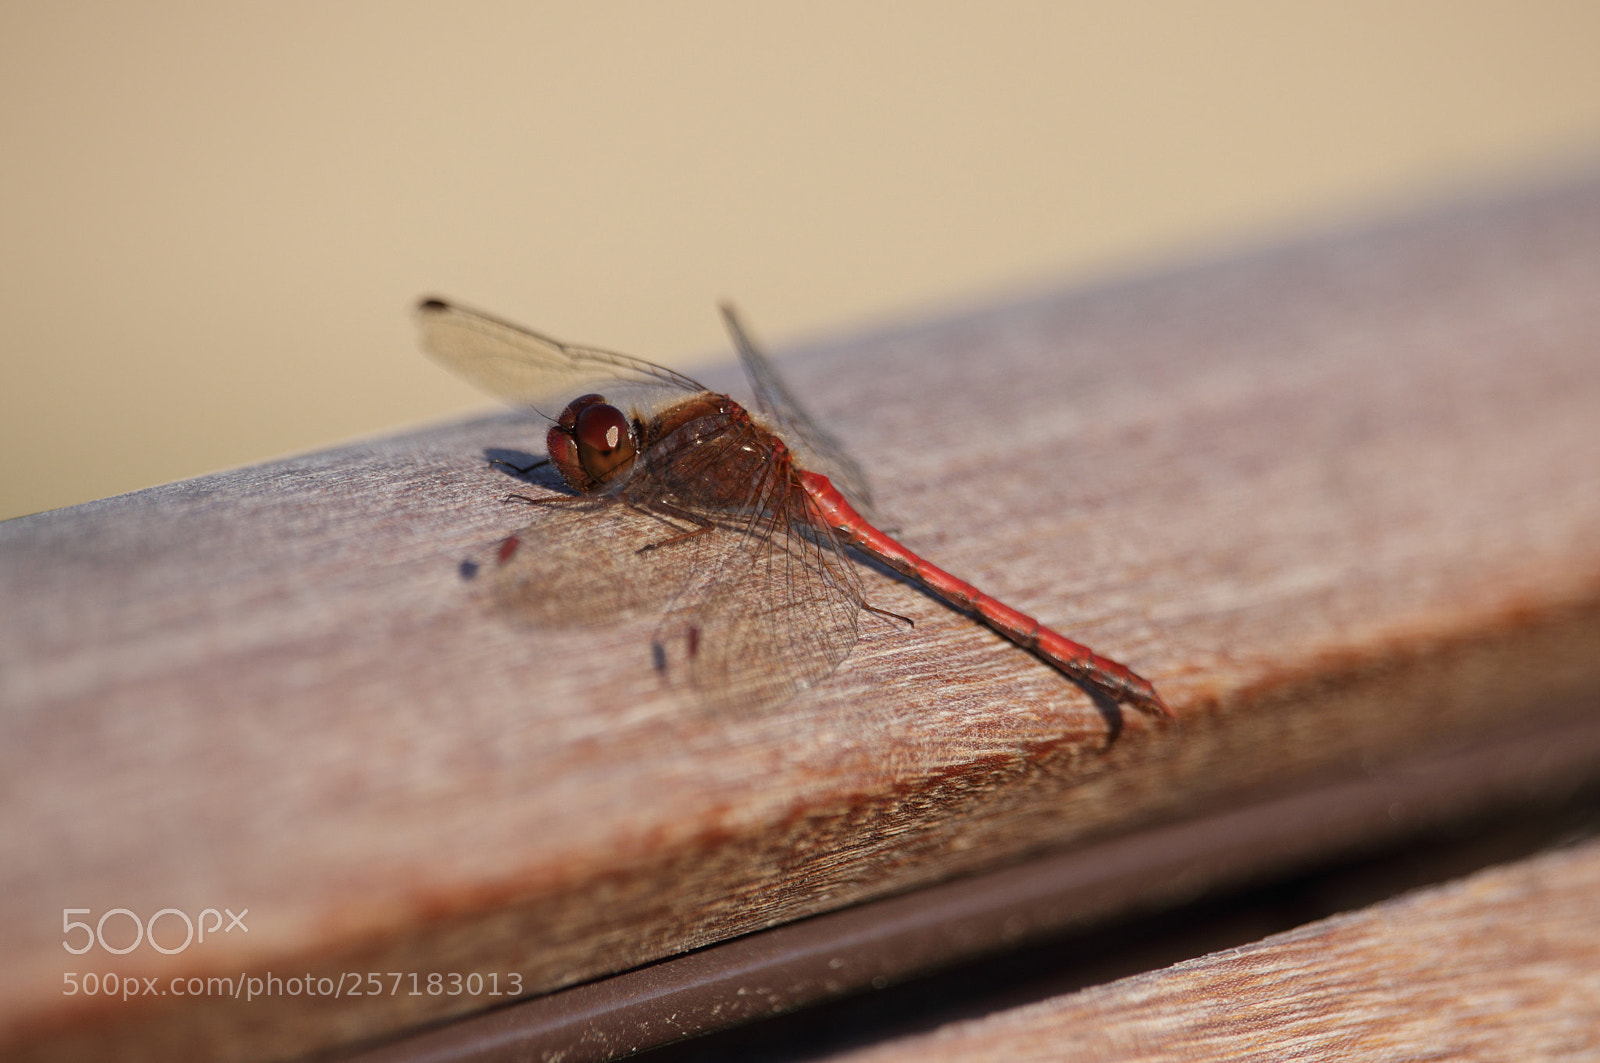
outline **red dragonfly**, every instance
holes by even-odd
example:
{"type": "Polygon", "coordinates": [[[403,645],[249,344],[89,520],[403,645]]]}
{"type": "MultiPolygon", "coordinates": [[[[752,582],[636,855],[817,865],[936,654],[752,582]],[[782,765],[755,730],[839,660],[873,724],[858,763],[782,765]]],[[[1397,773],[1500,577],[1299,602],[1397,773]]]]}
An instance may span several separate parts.
{"type": "Polygon", "coordinates": [[[859,510],[871,508],[865,477],[836,440],[814,424],[728,308],[722,310],[763,417],[669,369],[625,355],[567,344],[441,300],[427,299],[418,306],[424,346],[441,363],[499,398],[527,406],[573,395],[546,433],[548,460],[577,496],[515,497],[543,507],[545,518],[503,541],[492,581],[499,600],[518,613],[549,623],[601,622],[643,609],[665,614],[653,643],[655,668],[670,680],[687,682],[706,706],[749,710],[771,707],[830,674],[854,648],[862,611],[897,617],[869,604],[848,547],[859,551],[983,623],[1089,690],[1160,718],[1171,714],[1150,682],[922,559],[873,525],[859,510]]]}

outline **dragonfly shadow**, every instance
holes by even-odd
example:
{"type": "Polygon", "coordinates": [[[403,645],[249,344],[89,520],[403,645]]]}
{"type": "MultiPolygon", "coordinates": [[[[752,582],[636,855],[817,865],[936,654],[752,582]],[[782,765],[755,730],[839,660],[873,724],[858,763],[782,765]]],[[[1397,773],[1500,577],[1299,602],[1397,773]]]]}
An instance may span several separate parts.
{"type": "Polygon", "coordinates": [[[1074,684],[1084,691],[1090,698],[1095,708],[1106,724],[1107,731],[1104,749],[1109,750],[1117,742],[1124,728],[1125,717],[1121,705],[1108,695],[1088,684],[1072,680],[1074,684]]]}
{"type": "Polygon", "coordinates": [[[548,459],[536,456],[520,450],[496,447],[489,447],[482,451],[491,468],[511,478],[527,484],[543,487],[571,494],[571,490],[548,459]]]}

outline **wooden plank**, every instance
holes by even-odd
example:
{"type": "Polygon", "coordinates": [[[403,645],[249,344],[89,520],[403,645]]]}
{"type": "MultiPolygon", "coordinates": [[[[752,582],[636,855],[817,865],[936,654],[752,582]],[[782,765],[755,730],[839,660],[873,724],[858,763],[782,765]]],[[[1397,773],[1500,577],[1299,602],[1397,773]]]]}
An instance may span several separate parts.
{"type": "Polygon", "coordinates": [[[505,1002],[506,995],[426,990],[428,974],[475,973],[501,991],[544,992],[762,927],[888,895],[1334,771],[1458,740],[1600,692],[1600,373],[1600,184],[1588,184],[821,346],[784,360],[794,386],[868,459],[882,509],[911,546],[1152,678],[1183,722],[1163,730],[1131,717],[1113,743],[1100,710],[1044,666],[896,582],[868,573],[874,603],[917,619],[915,632],[872,623],[840,672],[774,714],[706,714],[659,684],[650,665],[648,620],[583,632],[526,629],[495,611],[461,570],[529,516],[498,499],[512,484],[484,454],[538,447],[536,425],[495,416],[0,524],[0,777],[5,777],[4,964],[3,1043],[40,1054],[166,1055],[178,1045],[233,1059],[279,1058],[505,1002]],[[284,991],[254,999],[63,996],[70,972],[149,978],[415,972],[423,989],[336,999],[284,991]],[[63,910],[249,910],[248,929],[174,953],[64,953],[63,910]]]}
{"type": "Polygon", "coordinates": [[[1444,753],[1389,762],[1379,769],[1169,824],[1156,825],[991,871],[773,928],[630,971],[455,1021],[351,1057],[349,1063],[488,1063],[532,1059],[598,1063],[682,1041],[650,1062],[821,1058],[950,1022],[1004,1009],[1251,941],[1310,920],[1562,844],[1594,823],[1596,804],[1577,796],[1567,769],[1592,770],[1600,755],[1600,717],[1591,712],[1444,753]],[[1233,887],[1244,893],[1159,914],[1139,913],[1083,934],[1105,912],[1125,912],[1130,894],[1150,909],[1233,887]],[[834,1007],[812,1007],[855,994],[872,994],[834,1007]],[[875,991],[909,980],[911,984],[881,996],[875,991]],[[1492,810],[1488,819],[1471,817],[1473,807],[1492,810]]]}
{"type": "Polygon", "coordinates": [[[1322,921],[1236,949],[856,1052],[830,1057],[840,1063],[879,1063],[933,1059],[948,1061],[1073,1059],[1135,1063],[1338,1058],[1353,1061],[1431,1060],[1592,1059],[1600,1052],[1600,859],[1600,842],[1486,870],[1456,882],[1322,921]]]}

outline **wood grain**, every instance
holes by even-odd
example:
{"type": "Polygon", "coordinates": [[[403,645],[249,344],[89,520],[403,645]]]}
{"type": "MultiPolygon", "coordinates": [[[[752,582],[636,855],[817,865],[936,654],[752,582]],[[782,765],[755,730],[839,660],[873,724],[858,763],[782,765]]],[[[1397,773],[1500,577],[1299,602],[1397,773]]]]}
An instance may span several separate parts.
{"type": "Polygon", "coordinates": [[[1428,1060],[1589,1060],[1600,1051],[1600,905],[1600,842],[1480,872],[1463,880],[1171,967],[830,1059],[840,1063],[878,1063],[934,1059],[946,1061],[1079,1059],[1133,1063],[1306,1059],[1361,1061],[1428,1060]]]}
{"type": "Polygon", "coordinates": [[[882,511],[909,546],[1154,680],[1183,726],[1110,720],[1048,668],[899,583],[868,573],[874,603],[917,620],[915,631],[873,623],[841,670],[774,714],[705,714],[654,677],[645,618],[577,632],[511,623],[463,573],[529,515],[499,498],[517,484],[484,456],[538,448],[534,421],[497,415],[0,524],[0,777],[5,778],[2,1044],[42,1056],[164,1057],[178,1046],[232,1059],[278,1058],[504,1002],[484,995],[267,996],[256,1000],[62,997],[64,971],[191,975],[479,972],[539,993],[742,933],[1204,808],[1249,788],[1278,787],[1521,722],[1600,691],[1600,299],[1600,183],[1590,182],[1118,283],[813,346],[782,359],[792,386],[867,460],[882,511]],[[75,958],[62,950],[63,908],[249,910],[248,929],[166,957],[147,948],[75,958]]]}

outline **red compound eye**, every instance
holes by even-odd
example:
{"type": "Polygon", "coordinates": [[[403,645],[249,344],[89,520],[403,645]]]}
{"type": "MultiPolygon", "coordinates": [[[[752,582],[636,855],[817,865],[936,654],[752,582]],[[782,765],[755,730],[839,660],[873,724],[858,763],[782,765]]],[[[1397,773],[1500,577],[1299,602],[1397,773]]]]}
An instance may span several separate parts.
{"type": "Polygon", "coordinates": [[[587,407],[579,413],[575,425],[574,434],[579,446],[593,451],[602,456],[608,456],[619,449],[631,448],[630,427],[622,412],[611,405],[599,404],[587,407]]]}
{"type": "Polygon", "coordinates": [[[604,484],[628,468],[636,455],[637,449],[631,425],[623,413],[615,407],[602,403],[585,406],[577,412],[573,429],[578,459],[585,473],[598,484],[604,484]]]}

